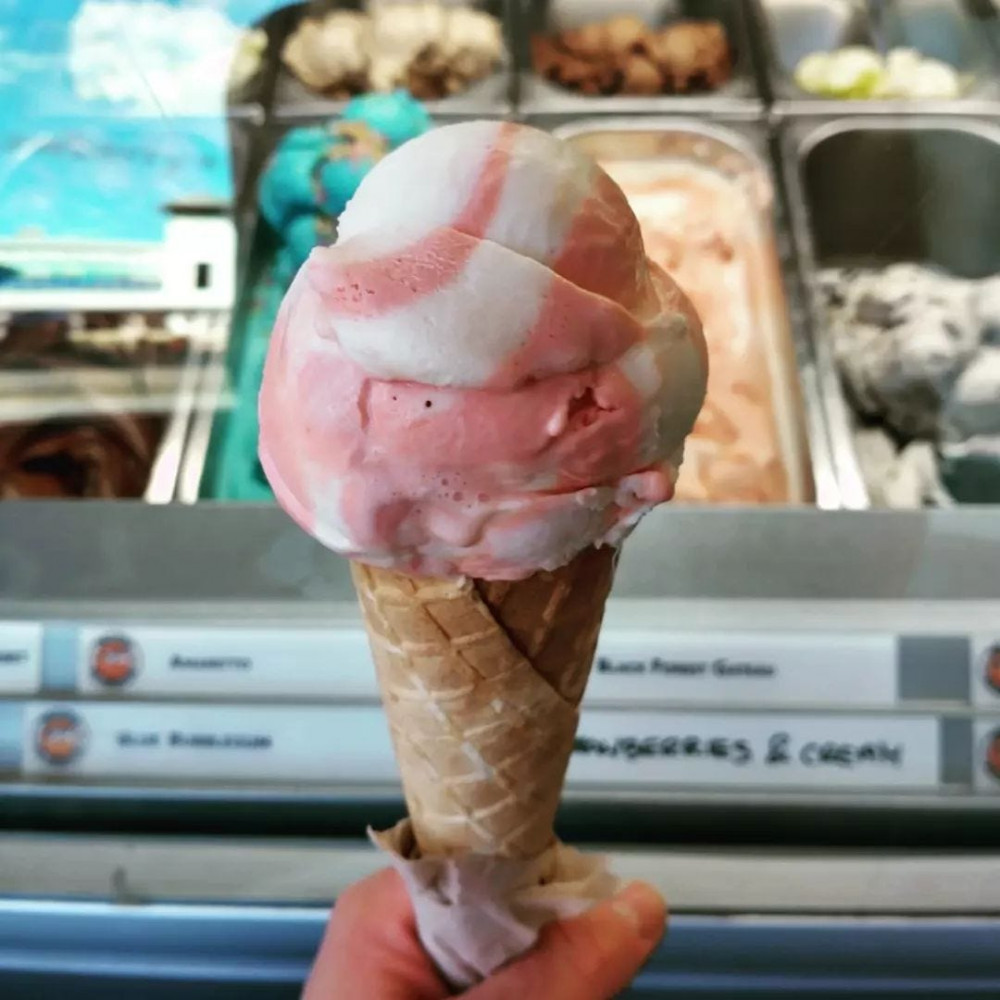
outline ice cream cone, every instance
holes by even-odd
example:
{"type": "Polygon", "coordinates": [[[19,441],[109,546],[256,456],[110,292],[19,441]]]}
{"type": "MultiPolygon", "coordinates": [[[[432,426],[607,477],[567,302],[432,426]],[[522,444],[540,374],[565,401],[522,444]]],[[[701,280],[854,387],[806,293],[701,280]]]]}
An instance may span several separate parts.
{"type": "Polygon", "coordinates": [[[708,363],[700,323],[679,288],[646,258],[639,225],[620,188],[581,153],[523,124],[481,121],[436,128],[386,156],[367,176],[338,222],[338,243],[313,252],[288,292],[271,339],[260,399],[260,460],[279,502],[315,539],[352,560],[411,818],[372,838],[400,873],[411,895],[419,938],[448,983],[467,987],[532,946],[545,923],[576,915],[614,892],[616,883],[603,860],[558,843],[553,825],[613,570],[615,550],[647,510],[672,498],[683,445],[704,399],[708,363]],[[426,178],[426,196],[412,197],[413,177],[426,178]]]}
{"type": "Polygon", "coordinates": [[[615,550],[608,546],[586,549],[565,567],[512,582],[417,577],[354,563],[353,576],[363,609],[416,843],[422,856],[476,854],[517,859],[535,859],[554,842],[553,822],[578,723],[578,708],[589,673],[613,573],[615,550]]]}

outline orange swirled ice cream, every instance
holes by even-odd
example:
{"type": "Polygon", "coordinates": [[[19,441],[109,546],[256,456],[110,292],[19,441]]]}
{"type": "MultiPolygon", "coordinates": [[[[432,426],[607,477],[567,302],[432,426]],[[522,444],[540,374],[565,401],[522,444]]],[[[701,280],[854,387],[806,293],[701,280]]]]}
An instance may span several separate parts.
{"type": "Polygon", "coordinates": [[[588,545],[618,544],[648,509],[672,497],[684,445],[704,398],[708,362],[700,324],[687,299],[669,277],[646,258],[636,218],[615,183],[587,157],[543,132],[516,124],[480,121],[442,127],[409,142],[376,164],[341,217],[335,246],[314,250],[285,297],[273,334],[260,397],[260,457],[281,506],[321,543],[355,560],[420,575],[517,579],[565,564],[588,545]]]}

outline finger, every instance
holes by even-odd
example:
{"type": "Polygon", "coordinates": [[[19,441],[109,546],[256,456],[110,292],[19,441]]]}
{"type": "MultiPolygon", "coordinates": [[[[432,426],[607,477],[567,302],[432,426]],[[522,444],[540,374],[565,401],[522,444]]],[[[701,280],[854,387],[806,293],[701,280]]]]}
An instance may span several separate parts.
{"type": "Polygon", "coordinates": [[[348,996],[353,1000],[441,1000],[449,994],[418,942],[412,906],[403,882],[395,871],[386,869],[350,887],[339,897],[333,910],[303,994],[303,1000],[332,1000],[348,996]]]}
{"type": "Polygon", "coordinates": [[[538,945],[529,953],[466,994],[466,1000],[507,1000],[513,996],[521,1000],[608,1000],[629,984],[664,935],[667,915],[665,902],[651,886],[637,882],[629,885],[612,899],[571,920],[557,921],[544,927],[538,945]]]}

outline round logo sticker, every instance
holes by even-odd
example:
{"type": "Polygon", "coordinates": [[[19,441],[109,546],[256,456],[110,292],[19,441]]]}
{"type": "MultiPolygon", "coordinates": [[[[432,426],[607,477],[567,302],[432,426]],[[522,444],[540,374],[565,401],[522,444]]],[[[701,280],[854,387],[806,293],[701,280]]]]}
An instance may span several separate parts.
{"type": "Polygon", "coordinates": [[[1000,729],[995,729],[987,738],[985,752],[985,762],[987,771],[995,778],[1000,780],[1000,729]]]}
{"type": "Polygon", "coordinates": [[[1000,694],[1000,644],[994,644],[987,652],[985,657],[984,678],[988,686],[997,693],[1000,694]]]}
{"type": "Polygon", "coordinates": [[[87,731],[85,723],[75,712],[69,709],[57,709],[46,712],[38,719],[35,729],[35,748],[40,757],[52,765],[68,765],[78,758],[84,751],[87,740],[87,731]]]}
{"type": "Polygon", "coordinates": [[[120,687],[130,682],[138,672],[138,649],[128,637],[111,635],[103,637],[94,643],[90,658],[90,670],[93,677],[105,686],[120,687]]]}

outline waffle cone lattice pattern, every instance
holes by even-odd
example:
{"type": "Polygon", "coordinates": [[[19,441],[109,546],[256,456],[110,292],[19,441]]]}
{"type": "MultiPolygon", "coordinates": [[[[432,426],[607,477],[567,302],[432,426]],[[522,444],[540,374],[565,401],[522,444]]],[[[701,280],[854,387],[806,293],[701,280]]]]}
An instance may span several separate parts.
{"type": "Polygon", "coordinates": [[[480,853],[527,859],[538,855],[552,843],[554,818],[578,722],[578,707],[590,670],[614,566],[613,548],[587,549],[566,567],[515,582],[421,578],[356,564],[352,570],[365,617],[415,836],[422,855],[480,853]]]}

